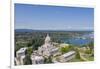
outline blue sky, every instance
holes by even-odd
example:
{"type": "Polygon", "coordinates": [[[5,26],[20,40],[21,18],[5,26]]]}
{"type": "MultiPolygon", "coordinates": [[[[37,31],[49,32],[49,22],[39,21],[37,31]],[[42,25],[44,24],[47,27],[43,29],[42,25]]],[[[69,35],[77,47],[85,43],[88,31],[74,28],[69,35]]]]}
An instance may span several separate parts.
{"type": "Polygon", "coordinates": [[[88,8],[72,7],[67,7],[55,6],[39,5],[22,4],[15,4],[15,29],[28,29],[43,30],[93,30],[94,24],[94,9],[92,8],[88,8]]]}

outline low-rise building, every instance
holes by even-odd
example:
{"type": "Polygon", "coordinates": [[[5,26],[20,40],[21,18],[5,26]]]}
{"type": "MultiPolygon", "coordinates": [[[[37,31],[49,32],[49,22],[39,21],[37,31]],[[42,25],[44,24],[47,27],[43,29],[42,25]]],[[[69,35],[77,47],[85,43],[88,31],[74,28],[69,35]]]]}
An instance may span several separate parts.
{"type": "Polygon", "coordinates": [[[27,48],[26,47],[24,48],[19,49],[16,53],[15,62],[16,65],[23,65],[24,63],[24,61],[23,61],[25,57],[25,53],[27,48]]]}
{"type": "Polygon", "coordinates": [[[59,49],[55,47],[51,41],[51,39],[47,33],[46,39],[45,37],[45,42],[42,46],[38,48],[38,53],[43,56],[45,57],[49,57],[49,56],[58,54],[59,50],[59,49]]]}
{"type": "Polygon", "coordinates": [[[39,55],[40,54],[33,53],[31,56],[32,64],[43,64],[44,63],[44,59],[43,56],[39,55]]]}
{"type": "Polygon", "coordinates": [[[71,51],[69,52],[64,54],[60,56],[60,62],[66,62],[71,60],[71,59],[75,58],[76,52],[75,51],[71,51]]]}

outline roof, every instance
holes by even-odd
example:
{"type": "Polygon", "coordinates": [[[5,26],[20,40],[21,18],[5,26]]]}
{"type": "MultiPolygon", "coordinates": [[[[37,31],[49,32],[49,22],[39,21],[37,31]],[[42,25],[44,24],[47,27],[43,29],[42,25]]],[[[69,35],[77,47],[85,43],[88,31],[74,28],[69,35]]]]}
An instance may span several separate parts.
{"type": "Polygon", "coordinates": [[[75,51],[71,51],[69,52],[64,54],[61,56],[65,57],[69,56],[75,53],[75,51]]]}
{"type": "Polygon", "coordinates": [[[41,56],[37,56],[35,55],[30,57],[32,58],[30,59],[35,60],[43,60],[45,59],[41,56]]]}
{"type": "Polygon", "coordinates": [[[45,39],[45,42],[47,42],[51,41],[51,37],[50,39],[49,35],[48,33],[45,39]]]}
{"type": "Polygon", "coordinates": [[[42,60],[44,58],[41,56],[35,56],[35,60],[42,60]]]}
{"type": "Polygon", "coordinates": [[[53,49],[52,50],[52,51],[56,51],[60,48],[55,48],[53,49]]]}
{"type": "Polygon", "coordinates": [[[17,53],[21,53],[26,51],[27,48],[25,47],[26,48],[22,48],[17,51],[17,53]]]}

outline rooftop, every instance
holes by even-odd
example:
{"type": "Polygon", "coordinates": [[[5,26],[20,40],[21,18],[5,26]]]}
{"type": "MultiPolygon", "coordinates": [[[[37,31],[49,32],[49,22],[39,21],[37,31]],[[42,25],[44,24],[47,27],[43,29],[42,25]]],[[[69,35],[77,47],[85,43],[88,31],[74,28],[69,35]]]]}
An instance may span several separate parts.
{"type": "Polygon", "coordinates": [[[65,57],[69,56],[75,53],[75,51],[71,51],[69,52],[64,54],[61,56],[65,57]]]}
{"type": "Polygon", "coordinates": [[[17,52],[17,53],[21,53],[26,51],[27,48],[26,47],[19,49],[17,52]]]}
{"type": "Polygon", "coordinates": [[[30,57],[32,58],[30,59],[35,60],[43,60],[45,59],[41,56],[37,56],[35,55],[30,57]]]}

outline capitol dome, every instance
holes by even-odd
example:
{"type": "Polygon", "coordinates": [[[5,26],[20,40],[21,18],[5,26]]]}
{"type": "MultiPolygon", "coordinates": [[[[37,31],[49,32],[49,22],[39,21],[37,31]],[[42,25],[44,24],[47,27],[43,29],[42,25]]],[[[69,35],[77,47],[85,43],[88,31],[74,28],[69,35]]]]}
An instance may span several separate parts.
{"type": "Polygon", "coordinates": [[[45,43],[50,43],[51,41],[51,39],[47,33],[47,35],[45,39],[45,43]]]}

